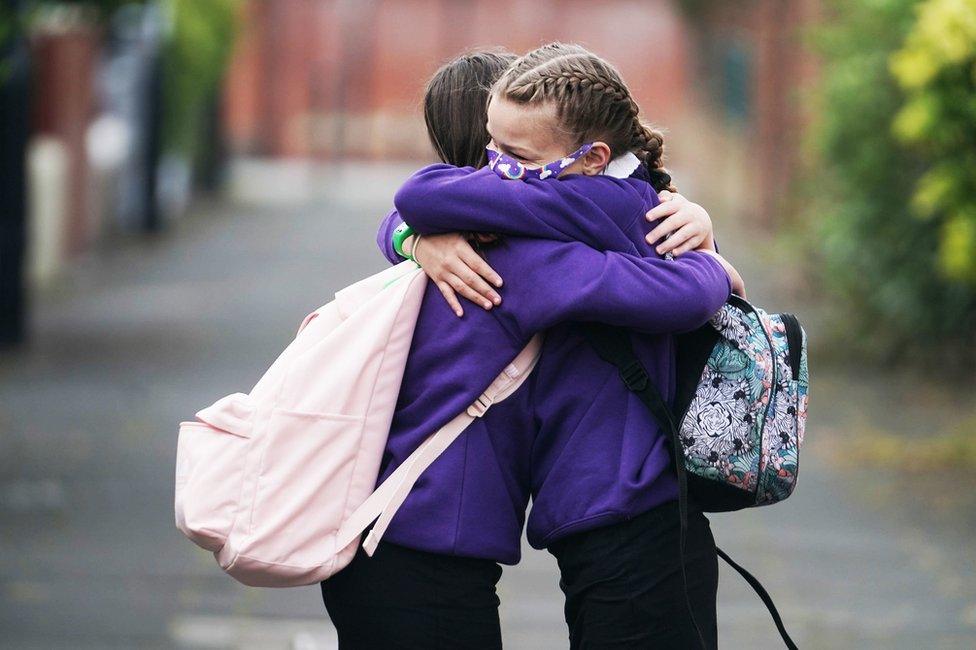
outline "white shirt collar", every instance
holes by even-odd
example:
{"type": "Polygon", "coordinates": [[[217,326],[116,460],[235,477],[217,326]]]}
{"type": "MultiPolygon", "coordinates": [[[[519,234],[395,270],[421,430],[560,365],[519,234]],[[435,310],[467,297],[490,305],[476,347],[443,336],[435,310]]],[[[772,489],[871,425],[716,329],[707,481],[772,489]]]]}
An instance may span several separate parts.
{"type": "Polygon", "coordinates": [[[628,178],[640,166],[641,162],[639,158],[632,152],[628,152],[615,158],[609,163],[604,171],[604,174],[616,178],[628,178]]]}

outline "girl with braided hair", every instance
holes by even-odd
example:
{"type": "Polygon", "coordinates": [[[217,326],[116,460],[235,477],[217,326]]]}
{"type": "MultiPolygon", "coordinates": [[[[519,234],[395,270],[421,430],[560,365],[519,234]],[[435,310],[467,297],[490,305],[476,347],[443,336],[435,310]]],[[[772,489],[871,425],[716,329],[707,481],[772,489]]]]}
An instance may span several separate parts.
{"type": "MultiPolygon", "coordinates": [[[[548,549],[559,562],[572,647],[714,647],[717,643],[716,617],[717,563],[714,544],[706,517],[694,507],[690,515],[685,560],[687,600],[680,563],[676,481],[662,432],[636,397],[629,393],[608,363],[602,366],[573,324],[561,324],[549,332],[541,361],[530,381],[536,422],[540,423],[531,461],[532,505],[526,530],[531,546],[548,549]],[[613,405],[611,419],[584,390],[566,390],[589,372],[601,373],[600,405],[613,405]]],[[[657,191],[674,191],[663,163],[663,137],[642,123],[638,106],[615,68],[580,46],[553,43],[526,54],[509,67],[493,87],[488,106],[489,170],[460,169],[436,165],[420,171],[402,187],[395,200],[401,218],[423,236],[461,230],[584,242],[600,250],[633,251],[645,256],[660,254],[643,238],[643,212],[658,205],[657,191]],[[640,193],[646,204],[636,211],[616,211],[611,199],[631,191],[640,193]],[[588,220],[585,205],[607,201],[609,220],[588,220]]],[[[674,381],[673,332],[632,334],[634,348],[651,378],[669,400],[674,381]]],[[[711,250],[701,251],[723,264],[737,294],[745,289],[735,269],[711,250]]],[[[661,229],[647,236],[660,247],[661,229]]]]}
{"type": "MultiPolygon", "coordinates": [[[[515,280],[504,288],[504,301],[491,309],[467,311],[459,320],[432,284],[427,288],[391,429],[380,480],[384,480],[425,437],[476,397],[535,332],[546,331],[541,361],[527,384],[472,425],[424,475],[402,507],[373,558],[358,555],[351,565],[322,585],[323,597],[339,633],[340,648],[501,648],[495,588],[501,564],[515,564],[530,491],[536,500],[528,537],[539,549],[575,533],[639,517],[674,499],[663,441],[642,405],[632,401],[626,388],[609,381],[607,368],[582,342],[574,321],[618,323],[641,332],[634,345],[656,382],[668,379],[671,332],[700,326],[727,299],[732,279],[720,256],[691,252],[671,262],[662,259],[644,238],[644,213],[658,203],[646,176],[626,157],[599,175],[550,168],[549,179],[514,184],[499,176],[507,162],[489,151],[495,169],[436,165],[420,171],[398,191],[396,202],[402,217],[425,235],[419,246],[421,259],[442,245],[434,234],[465,231],[503,233],[503,239],[482,251],[485,273],[499,272],[515,280]],[[493,218],[477,212],[501,212],[521,227],[481,228],[493,218]]],[[[638,617],[664,623],[654,638],[678,647],[688,638],[675,607],[638,617]]],[[[427,120],[437,152],[447,163],[459,148],[427,120]]],[[[573,646],[601,639],[579,635],[584,626],[572,623],[573,646]]],[[[666,580],[653,591],[657,597],[674,586],[666,580]]],[[[603,621],[608,627],[624,623],[615,614],[603,621]]],[[[390,232],[381,228],[380,246],[386,248],[390,232]]],[[[629,647],[648,647],[646,634],[629,647]]],[[[468,71],[480,69],[469,60],[461,63],[468,71]]],[[[667,534],[657,536],[659,544],[670,542],[667,534]]]]}
{"type": "MultiPolygon", "coordinates": [[[[423,102],[425,123],[432,148],[442,162],[459,167],[481,168],[487,164],[486,149],[490,139],[485,127],[489,91],[517,57],[501,49],[470,51],[442,66],[428,82],[423,102]]],[[[647,243],[657,243],[657,253],[677,255],[700,248],[715,250],[711,220],[705,209],[677,193],[662,163],[664,150],[662,134],[635,120],[634,144],[607,169],[608,174],[622,176],[636,174],[652,183],[661,202],[645,215],[655,226],[646,236],[647,243]],[[629,152],[633,149],[641,153],[640,158],[629,152]],[[641,160],[647,161],[638,172],[641,160]]],[[[458,294],[486,310],[501,301],[496,289],[503,281],[474,247],[497,240],[495,234],[450,232],[431,235],[424,239],[423,267],[459,317],[464,313],[458,294]]],[[[406,259],[393,247],[393,234],[405,224],[395,209],[382,222],[377,238],[380,249],[393,264],[406,259]]],[[[411,253],[416,236],[410,235],[402,240],[402,253],[411,253]]],[[[553,43],[537,52],[563,50],[573,47],[553,43]]],[[[628,100],[629,107],[636,113],[637,105],[628,100]]]]}

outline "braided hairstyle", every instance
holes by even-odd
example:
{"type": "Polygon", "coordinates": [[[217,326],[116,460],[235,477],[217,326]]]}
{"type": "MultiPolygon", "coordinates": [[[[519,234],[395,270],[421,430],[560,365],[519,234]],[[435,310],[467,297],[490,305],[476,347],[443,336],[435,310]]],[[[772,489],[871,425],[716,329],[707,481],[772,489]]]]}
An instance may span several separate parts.
{"type": "Polygon", "coordinates": [[[631,151],[640,158],[647,170],[654,189],[676,191],[663,165],[664,143],[663,135],[640,121],[638,106],[620,75],[612,65],[580,46],[555,42],[543,46],[517,59],[496,82],[492,94],[520,104],[554,103],[560,129],[573,139],[576,146],[597,140],[608,143],[613,157],[631,151]]]}

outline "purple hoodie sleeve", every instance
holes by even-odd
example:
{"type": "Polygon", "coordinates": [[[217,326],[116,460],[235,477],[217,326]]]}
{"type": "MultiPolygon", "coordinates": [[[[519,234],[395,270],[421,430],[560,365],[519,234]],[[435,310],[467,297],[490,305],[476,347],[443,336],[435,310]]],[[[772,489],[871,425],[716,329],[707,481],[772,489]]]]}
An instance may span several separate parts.
{"type": "Polygon", "coordinates": [[[502,179],[489,169],[459,168],[438,163],[422,169],[409,178],[397,192],[394,202],[402,218],[421,234],[434,234],[464,230],[565,241],[579,241],[597,248],[605,238],[606,214],[638,215],[657,203],[656,195],[648,184],[642,193],[627,181],[607,176],[571,176],[565,179],[540,181],[532,180],[520,182],[502,179]],[[592,183],[604,183],[606,187],[594,192],[592,183]],[[577,191],[581,183],[588,187],[588,191],[577,191]]]}
{"type": "MultiPolygon", "coordinates": [[[[517,248],[503,259],[525,261],[509,268],[501,265],[495,267],[504,277],[507,273],[519,279],[517,288],[503,293],[503,303],[492,311],[521,340],[558,323],[566,321],[595,321],[617,325],[652,334],[691,330],[704,324],[728,298],[731,290],[729,277],[718,261],[704,253],[690,252],[673,260],[641,257],[625,253],[597,251],[581,243],[509,237],[502,245],[517,248]]],[[[489,252],[489,262],[495,265],[489,252]]]]}
{"type": "Polygon", "coordinates": [[[395,265],[401,263],[405,258],[399,256],[393,248],[392,239],[392,233],[403,221],[396,210],[392,210],[382,221],[379,228],[377,236],[377,244],[381,252],[391,264],[395,265]]]}

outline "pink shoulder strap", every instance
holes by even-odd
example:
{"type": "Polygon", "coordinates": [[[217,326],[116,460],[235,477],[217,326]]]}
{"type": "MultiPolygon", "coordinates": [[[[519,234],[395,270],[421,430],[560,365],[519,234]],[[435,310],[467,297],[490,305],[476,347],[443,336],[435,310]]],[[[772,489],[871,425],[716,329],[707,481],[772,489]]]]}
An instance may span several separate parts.
{"type": "Polygon", "coordinates": [[[343,549],[361,534],[375,518],[376,523],[362,545],[368,555],[372,555],[394,515],[402,504],[421,474],[475,419],[484,415],[493,403],[501,401],[513,393],[523,383],[534,367],[541,351],[542,335],[537,333],[515,359],[470,406],[426,439],[352,514],[343,524],[337,537],[336,551],[343,549]]]}

